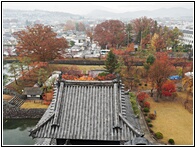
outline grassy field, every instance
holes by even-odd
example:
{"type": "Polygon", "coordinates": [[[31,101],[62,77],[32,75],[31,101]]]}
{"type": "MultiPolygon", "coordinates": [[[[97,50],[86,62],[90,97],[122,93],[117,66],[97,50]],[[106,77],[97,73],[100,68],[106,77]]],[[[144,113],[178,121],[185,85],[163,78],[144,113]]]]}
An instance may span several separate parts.
{"type": "Polygon", "coordinates": [[[104,65],[96,66],[98,65],[76,65],[62,64],[51,64],[52,67],[73,67],[73,66],[78,68],[80,70],[84,72],[82,73],[86,73],[87,71],[94,70],[104,70],[104,65]]]}
{"type": "Polygon", "coordinates": [[[176,145],[192,145],[193,143],[193,114],[192,114],[185,109],[182,104],[177,101],[171,102],[173,101],[164,101],[154,102],[152,98],[151,97],[148,101],[150,102],[151,108],[151,113],[154,113],[154,110],[156,110],[157,116],[158,117],[154,120],[152,120],[152,124],[153,124],[152,130],[155,132],[160,132],[162,133],[164,138],[160,142],[167,143],[170,138],[174,139],[176,145]]]}
{"type": "Polygon", "coordinates": [[[25,101],[20,108],[23,109],[36,109],[41,108],[45,109],[48,108],[48,105],[41,104],[41,102],[38,102],[34,103],[34,101],[27,100],[29,101],[25,101]]]}

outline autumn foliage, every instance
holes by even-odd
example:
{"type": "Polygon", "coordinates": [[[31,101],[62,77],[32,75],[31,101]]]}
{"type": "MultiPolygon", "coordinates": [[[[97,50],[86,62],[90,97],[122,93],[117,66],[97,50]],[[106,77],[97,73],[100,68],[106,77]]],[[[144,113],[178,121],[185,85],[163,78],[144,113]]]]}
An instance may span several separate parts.
{"type": "Polygon", "coordinates": [[[20,32],[15,32],[14,35],[16,36],[18,43],[16,46],[16,51],[19,56],[26,56],[30,58],[31,58],[32,61],[40,61],[44,62],[53,60],[58,57],[60,57],[64,49],[68,47],[68,46],[67,42],[65,38],[57,38],[57,33],[53,32],[51,27],[42,25],[43,24],[37,24],[32,27],[27,26],[26,30],[18,31],[20,32]]]}
{"type": "Polygon", "coordinates": [[[134,45],[132,42],[131,44],[127,44],[129,45],[124,49],[114,49],[112,50],[115,55],[119,56],[130,55],[130,53],[134,51],[134,45]]]}
{"type": "Polygon", "coordinates": [[[144,101],[144,107],[150,108],[150,103],[146,101],[145,103],[144,101]]]}
{"type": "Polygon", "coordinates": [[[101,81],[108,80],[112,80],[116,78],[117,77],[113,74],[99,75],[98,76],[94,78],[90,76],[81,75],[77,75],[63,74],[62,77],[63,79],[67,80],[71,80],[86,81],[93,81],[97,80],[101,81]]]}
{"type": "Polygon", "coordinates": [[[141,102],[142,102],[150,96],[148,94],[144,92],[140,92],[137,96],[138,101],[141,102]]]}
{"type": "Polygon", "coordinates": [[[125,27],[124,23],[118,20],[108,20],[99,24],[95,27],[93,37],[95,41],[98,41],[101,47],[104,48],[106,47],[106,44],[110,49],[110,47],[114,47],[117,48],[121,46],[124,42],[126,36],[125,31],[125,27]]]}
{"type": "Polygon", "coordinates": [[[175,69],[175,68],[169,59],[167,55],[167,53],[163,53],[161,52],[156,54],[156,59],[150,68],[149,71],[148,75],[152,83],[156,84],[157,92],[157,100],[159,96],[160,98],[161,96],[161,94],[162,86],[175,69]]]}
{"type": "Polygon", "coordinates": [[[162,86],[162,95],[167,96],[172,96],[173,93],[176,92],[175,84],[171,81],[169,80],[165,82],[162,86]]]}
{"type": "Polygon", "coordinates": [[[104,76],[97,75],[99,76],[95,77],[95,80],[103,81],[104,80],[112,80],[116,78],[117,77],[113,74],[108,74],[104,76]]]}

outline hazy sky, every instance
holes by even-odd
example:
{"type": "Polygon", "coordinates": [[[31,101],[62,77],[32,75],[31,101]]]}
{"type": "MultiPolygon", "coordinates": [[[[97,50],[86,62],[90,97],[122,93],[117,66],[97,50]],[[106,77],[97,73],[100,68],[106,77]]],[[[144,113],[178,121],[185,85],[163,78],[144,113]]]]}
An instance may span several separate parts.
{"type": "Polygon", "coordinates": [[[107,2],[50,2],[46,1],[48,2],[2,2],[2,5],[3,9],[12,9],[29,10],[33,10],[37,9],[41,10],[56,11],[67,12],[75,14],[86,14],[92,11],[97,9],[101,10],[105,10],[118,13],[130,11],[149,10],[153,10],[161,8],[184,7],[182,8],[193,8],[194,3],[192,2],[156,2],[107,2]]]}

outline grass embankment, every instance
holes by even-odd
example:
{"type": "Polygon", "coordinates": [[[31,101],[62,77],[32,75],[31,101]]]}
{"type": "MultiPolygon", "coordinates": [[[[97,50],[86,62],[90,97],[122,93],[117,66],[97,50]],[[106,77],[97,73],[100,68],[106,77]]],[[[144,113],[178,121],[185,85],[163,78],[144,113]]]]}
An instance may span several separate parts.
{"type": "Polygon", "coordinates": [[[153,114],[155,109],[156,111],[157,116],[155,120],[152,120],[152,124],[153,124],[152,130],[155,132],[160,132],[162,133],[164,138],[160,142],[167,143],[170,138],[174,139],[175,143],[175,145],[192,145],[193,143],[193,114],[192,114],[186,110],[180,102],[176,101],[164,101],[154,102],[154,101],[151,97],[149,100],[151,108],[150,109],[153,114]]]}

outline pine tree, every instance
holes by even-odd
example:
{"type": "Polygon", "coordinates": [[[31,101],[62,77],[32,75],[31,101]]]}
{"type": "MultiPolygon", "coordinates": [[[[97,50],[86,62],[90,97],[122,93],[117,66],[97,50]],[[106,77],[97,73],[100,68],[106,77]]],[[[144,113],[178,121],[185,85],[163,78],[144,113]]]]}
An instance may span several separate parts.
{"type": "Polygon", "coordinates": [[[119,66],[119,62],[118,64],[117,58],[113,52],[112,51],[111,49],[108,53],[107,58],[105,62],[105,67],[110,74],[111,72],[111,74],[115,72],[115,71],[119,66]]]}

